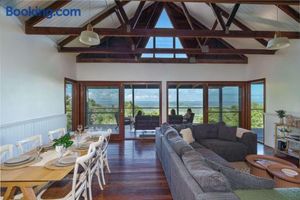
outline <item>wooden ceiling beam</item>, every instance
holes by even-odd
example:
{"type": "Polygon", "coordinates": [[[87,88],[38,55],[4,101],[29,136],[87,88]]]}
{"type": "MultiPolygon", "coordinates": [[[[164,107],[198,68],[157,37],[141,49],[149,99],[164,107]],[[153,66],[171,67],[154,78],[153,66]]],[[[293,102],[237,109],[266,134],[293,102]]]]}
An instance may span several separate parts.
{"type": "MultiPolygon", "coordinates": [[[[117,4],[116,6],[115,4],[108,7],[108,8],[101,12],[93,19],[90,22],[92,25],[93,26],[94,26],[99,23],[107,17],[114,13],[116,8],[117,8],[117,4]]],[[[58,46],[64,46],[66,45],[75,39],[76,39],[77,35],[73,36],[70,36],[64,39],[60,42],[59,41],[58,46]]],[[[88,23],[81,27],[81,31],[86,29],[89,22],[88,23]]],[[[123,6],[130,2],[128,1],[122,1],[121,3],[123,6]]],[[[27,27],[26,25],[25,29],[27,27]]]]}
{"type": "Polygon", "coordinates": [[[154,49],[150,48],[138,48],[134,50],[127,48],[96,48],[76,47],[63,47],[58,49],[59,52],[64,53],[77,53],[100,54],[136,54],[149,53],[172,54],[181,54],[186,53],[184,54],[203,55],[229,55],[256,54],[260,54],[271,55],[275,54],[276,51],[272,50],[262,49],[232,49],[224,48],[226,49],[218,48],[210,48],[208,52],[202,52],[202,50],[198,48],[186,48],[182,49],[164,48],[158,48],[154,49]]]}
{"type": "MultiPolygon", "coordinates": [[[[287,5],[277,5],[278,7],[279,8],[289,16],[299,23],[300,23],[300,13],[295,10],[291,7],[287,5]]],[[[299,3],[300,5],[300,2],[299,3]]]]}
{"type": "Polygon", "coordinates": [[[218,22],[221,26],[224,31],[226,30],[226,25],[221,14],[221,12],[218,12],[216,8],[216,4],[215,3],[211,3],[209,4],[213,12],[216,17],[216,18],[218,21],[218,22]]]}
{"type": "MultiPolygon", "coordinates": [[[[209,3],[228,3],[233,4],[237,3],[244,4],[259,4],[278,5],[299,5],[299,0],[261,0],[152,0],[150,1],[157,2],[190,2],[209,3]]],[[[147,0],[143,0],[141,1],[145,1],[147,0]]]]}
{"type": "Polygon", "coordinates": [[[238,59],[196,59],[192,61],[190,59],[174,58],[141,58],[137,59],[111,58],[89,58],[76,56],[76,62],[79,63],[188,63],[192,64],[201,63],[222,64],[226,63],[227,64],[247,64],[249,60],[245,59],[246,60],[241,59],[237,60],[238,59]]]}
{"type": "Polygon", "coordinates": [[[130,25],[131,25],[132,29],[133,29],[135,28],[137,23],[138,23],[138,19],[139,20],[143,10],[144,6],[146,2],[147,1],[141,1],[139,4],[138,8],[137,8],[135,13],[132,19],[132,21],[130,25]]]}
{"type": "Polygon", "coordinates": [[[238,4],[235,4],[229,17],[226,23],[226,30],[228,33],[231,24],[233,21],[240,6],[240,4],[236,3],[238,4]]]}
{"type": "MultiPolygon", "coordinates": [[[[56,1],[44,9],[46,10],[50,10],[54,11],[58,10],[66,5],[72,1],[73,0],[58,0],[56,1]]],[[[48,16],[40,15],[38,16],[34,16],[27,20],[25,23],[26,26],[33,26],[37,24],[46,18],[48,16]]]]}
{"type": "MultiPolygon", "coordinates": [[[[125,37],[170,37],[193,38],[197,37],[220,38],[273,38],[276,31],[248,31],[232,30],[227,35],[224,31],[216,30],[213,31],[209,30],[193,30],[165,28],[141,29],[135,29],[129,32],[125,30],[121,29],[109,28],[94,28],[94,32],[95,32],[102,36],[125,37]]],[[[83,28],[71,27],[27,27],[25,30],[26,34],[37,35],[79,35],[83,28]]],[[[300,39],[300,32],[282,31],[279,34],[283,37],[287,37],[290,39],[300,39]]]]}
{"type": "MultiPolygon", "coordinates": [[[[235,18],[233,18],[232,23],[242,30],[247,31],[253,31],[250,28],[245,25],[239,20],[235,18]]],[[[217,5],[216,6],[216,10],[217,8],[218,12],[222,12],[221,13],[224,17],[229,18],[229,13],[217,5]]],[[[256,38],[256,40],[264,46],[266,46],[268,42],[264,39],[256,38]]]]}
{"type": "MultiPolygon", "coordinates": [[[[191,29],[191,30],[195,30],[195,29],[192,22],[191,17],[186,6],[184,2],[181,2],[182,8],[184,14],[191,29]]],[[[196,36],[196,40],[197,42],[199,47],[201,48],[202,46],[200,39],[197,37],[196,36]]]]}
{"type": "Polygon", "coordinates": [[[123,19],[126,24],[129,24],[129,19],[123,7],[123,6],[119,0],[115,0],[115,2],[120,13],[123,19]]]}

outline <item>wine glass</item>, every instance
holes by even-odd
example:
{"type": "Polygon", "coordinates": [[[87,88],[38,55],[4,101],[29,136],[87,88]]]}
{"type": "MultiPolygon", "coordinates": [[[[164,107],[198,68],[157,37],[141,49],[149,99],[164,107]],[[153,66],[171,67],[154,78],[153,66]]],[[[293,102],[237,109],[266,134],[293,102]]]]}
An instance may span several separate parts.
{"type": "Polygon", "coordinates": [[[43,147],[39,145],[36,147],[37,159],[40,159],[41,158],[40,155],[41,152],[43,148],[41,148],[43,147]]]}

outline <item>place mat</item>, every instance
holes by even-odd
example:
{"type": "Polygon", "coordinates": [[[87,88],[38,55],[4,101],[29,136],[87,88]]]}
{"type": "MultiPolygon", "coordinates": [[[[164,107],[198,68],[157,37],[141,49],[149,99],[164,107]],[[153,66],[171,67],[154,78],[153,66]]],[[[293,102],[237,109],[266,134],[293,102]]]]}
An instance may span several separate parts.
{"type": "Polygon", "coordinates": [[[0,169],[3,170],[12,170],[24,168],[32,165],[41,161],[41,158],[36,158],[30,162],[15,166],[9,166],[3,165],[5,164],[0,165],[0,169]]]}
{"type": "MultiPolygon", "coordinates": [[[[41,161],[32,165],[33,166],[43,166],[50,161],[58,158],[59,157],[58,153],[54,150],[50,150],[50,151],[45,152],[40,155],[41,158],[42,156],[42,160],[39,160],[41,161]]],[[[63,156],[66,156],[72,153],[71,152],[70,150],[67,150],[64,154],[63,156]]]]}
{"type": "Polygon", "coordinates": [[[64,170],[69,169],[71,170],[74,166],[76,164],[74,164],[67,166],[58,166],[57,167],[56,162],[60,159],[58,158],[51,160],[47,162],[44,166],[46,168],[52,170],[64,170]]]}

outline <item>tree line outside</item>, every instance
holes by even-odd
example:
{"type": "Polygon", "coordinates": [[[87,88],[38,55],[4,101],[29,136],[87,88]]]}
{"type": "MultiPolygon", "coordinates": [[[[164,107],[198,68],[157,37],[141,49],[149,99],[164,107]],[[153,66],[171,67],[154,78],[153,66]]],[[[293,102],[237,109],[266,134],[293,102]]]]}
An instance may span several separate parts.
{"type": "MultiPolygon", "coordinates": [[[[119,111],[119,107],[114,106],[110,107],[104,106],[96,103],[96,101],[92,99],[88,99],[87,108],[88,109],[87,113],[88,125],[111,124],[116,124],[117,122],[116,115],[119,111]]],[[[224,122],[228,125],[233,126],[239,126],[239,110],[237,106],[233,105],[233,106],[223,108],[223,113],[222,118],[224,122]]],[[[135,106],[135,112],[133,115],[132,110],[133,106],[132,102],[125,102],[124,106],[125,110],[125,117],[132,117],[136,115],[139,110],[142,111],[143,115],[152,115],[156,116],[159,115],[159,108],[151,107],[144,108],[140,106],[135,106]]],[[[251,120],[252,128],[263,128],[263,116],[264,112],[263,109],[263,105],[256,103],[252,103],[251,108],[251,120]]],[[[68,130],[70,130],[72,126],[72,100],[70,96],[66,96],[66,104],[67,126],[68,130]]],[[[219,107],[210,107],[209,110],[209,123],[215,123],[219,122],[220,116],[219,107]]],[[[193,112],[195,113],[194,123],[203,123],[203,108],[192,108],[193,112]]],[[[184,116],[186,109],[180,109],[180,114],[184,116]]],[[[169,113],[171,109],[170,107],[169,113]]]]}

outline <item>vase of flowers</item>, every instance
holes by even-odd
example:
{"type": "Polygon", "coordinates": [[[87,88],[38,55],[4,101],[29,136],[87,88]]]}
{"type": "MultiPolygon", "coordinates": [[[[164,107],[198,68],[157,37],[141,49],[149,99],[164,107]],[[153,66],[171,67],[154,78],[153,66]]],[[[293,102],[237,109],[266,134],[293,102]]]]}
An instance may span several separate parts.
{"type": "Polygon", "coordinates": [[[276,111],[278,118],[279,116],[280,122],[278,123],[283,124],[284,124],[284,119],[286,116],[286,111],[282,110],[278,110],[276,111]]]}

